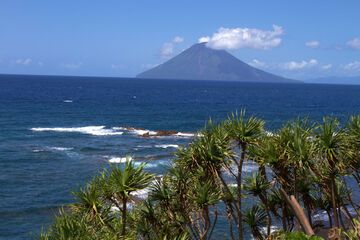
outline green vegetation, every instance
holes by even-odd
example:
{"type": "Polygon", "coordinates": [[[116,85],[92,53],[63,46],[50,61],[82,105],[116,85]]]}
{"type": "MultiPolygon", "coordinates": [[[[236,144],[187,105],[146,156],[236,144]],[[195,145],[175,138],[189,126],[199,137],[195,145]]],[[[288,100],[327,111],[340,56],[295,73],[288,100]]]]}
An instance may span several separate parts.
{"type": "Polygon", "coordinates": [[[359,191],[360,181],[360,116],[353,116],[343,128],[335,118],[324,118],[321,123],[312,123],[308,120],[298,119],[285,125],[274,133],[269,133],[264,130],[264,121],[255,117],[246,117],[245,110],[230,116],[225,121],[215,124],[210,121],[189,145],[177,151],[172,166],[161,179],[143,170],[144,165],[136,166],[130,161],[105,170],[84,188],[75,193],[77,202],[60,211],[52,226],[41,234],[40,239],[195,239],[203,240],[218,236],[217,229],[226,230],[226,239],[245,239],[243,230],[248,229],[255,239],[323,239],[315,235],[317,224],[313,219],[314,211],[321,210],[327,213],[333,233],[345,239],[356,239],[360,238],[359,223],[359,211],[356,216],[350,214],[349,207],[358,210],[360,206],[352,200],[352,191],[359,191]],[[258,171],[251,175],[244,173],[244,165],[247,161],[258,165],[258,171]],[[149,194],[146,200],[136,199],[134,192],[148,188],[149,194]],[[270,227],[276,223],[280,228],[273,232],[270,227]],[[351,181],[353,189],[348,188],[351,181]]]}

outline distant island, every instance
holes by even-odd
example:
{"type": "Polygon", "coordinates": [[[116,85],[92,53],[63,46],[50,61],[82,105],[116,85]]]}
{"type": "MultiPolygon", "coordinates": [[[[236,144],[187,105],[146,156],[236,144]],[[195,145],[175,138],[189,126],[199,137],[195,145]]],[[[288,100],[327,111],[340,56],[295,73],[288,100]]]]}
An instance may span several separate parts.
{"type": "Polygon", "coordinates": [[[228,81],[251,82],[285,83],[301,83],[301,81],[289,79],[269,73],[251,66],[238,59],[226,51],[212,49],[206,46],[206,43],[199,43],[192,46],[164,63],[137,75],[136,78],[155,79],[172,79],[195,80],[213,80],[228,81]]]}

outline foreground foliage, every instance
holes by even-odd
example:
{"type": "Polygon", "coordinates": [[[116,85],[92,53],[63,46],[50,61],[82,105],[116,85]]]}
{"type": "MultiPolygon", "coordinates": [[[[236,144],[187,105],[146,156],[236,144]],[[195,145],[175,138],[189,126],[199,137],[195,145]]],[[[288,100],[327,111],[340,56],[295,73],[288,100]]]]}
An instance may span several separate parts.
{"type": "Polygon", "coordinates": [[[323,211],[328,215],[328,226],[343,238],[354,239],[360,238],[359,223],[359,204],[353,201],[352,191],[359,192],[360,176],[360,116],[352,116],[344,128],[335,118],[325,118],[319,123],[312,123],[306,119],[298,119],[285,125],[276,132],[270,133],[264,130],[264,121],[255,117],[246,117],[245,110],[231,115],[225,121],[215,124],[210,121],[189,145],[177,151],[172,166],[162,178],[157,178],[144,170],[144,164],[137,166],[131,161],[106,169],[84,188],[75,193],[77,202],[60,211],[52,226],[41,234],[40,239],[198,239],[203,240],[218,237],[225,231],[226,239],[247,239],[247,231],[256,239],[322,239],[312,234],[327,224],[314,221],[314,214],[323,211]],[[247,164],[257,165],[258,169],[254,174],[245,174],[247,164]],[[135,193],[145,189],[150,192],[145,200],[137,198],[135,193]],[[277,230],[272,229],[276,224],[277,230]]]}

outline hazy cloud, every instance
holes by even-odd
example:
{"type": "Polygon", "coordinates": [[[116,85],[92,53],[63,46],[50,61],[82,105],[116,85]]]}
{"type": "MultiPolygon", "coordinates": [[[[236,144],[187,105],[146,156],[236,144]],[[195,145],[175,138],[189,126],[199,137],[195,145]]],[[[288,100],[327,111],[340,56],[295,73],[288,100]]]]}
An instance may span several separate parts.
{"type": "Polygon", "coordinates": [[[332,68],[332,64],[324,64],[326,65],[322,65],[321,68],[321,69],[326,70],[331,69],[332,68]]]}
{"type": "Polygon", "coordinates": [[[360,37],[356,37],[358,38],[355,38],[347,42],[347,46],[348,46],[354,49],[360,49],[360,37]]]}
{"type": "Polygon", "coordinates": [[[172,56],[173,54],[174,48],[174,44],[170,42],[166,42],[168,43],[164,43],[160,51],[160,54],[162,58],[168,58],[172,56]]]}
{"type": "Polygon", "coordinates": [[[30,65],[32,63],[32,59],[31,58],[27,58],[25,59],[18,59],[14,62],[17,64],[22,65],[30,65]]]}
{"type": "Polygon", "coordinates": [[[318,65],[318,61],[315,59],[311,59],[307,61],[304,60],[299,62],[293,61],[287,62],[283,64],[282,63],[282,68],[288,70],[292,71],[297,70],[301,70],[307,68],[311,68],[318,65]]]}
{"type": "Polygon", "coordinates": [[[199,42],[207,42],[207,46],[214,49],[238,49],[242,48],[265,49],[270,49],[279,46],[283,40],[279,37],[285,33],[282,27],[273,24],[273,30],[264,30],[253,28],[221,28],[210,37],[206,36],[199,38],[199,42]]]}
{"type": "Polygon", "coordinates": [[[254,67],[266,67],[266,63],[262,61],[255,59],[254,59],[248,64],[254,67]]]}
{"type": "Polygon", "coordinates": [[[306,46],[312,48],[316,48],[320,46],[320,42],[316,40],[312,40],[314,41],[309,41],[305,43],[306,46]]]}
{"type": "Polygon", "coordinates": [[[173,43],[182,43],[184,40],[184,38],[179,36],[177,36],[173,39],[173,43]]]}
{"type": "Polygon", "coordinates": [[[165,42],[161,48],[160,50],[160,54],[161,58],[166,59],[172,57],[174,54],[174,50],[175,46],[183,42],[184,40],[184,38],[179,36],[175,36],[170,42],[165,42]]]}
{"type": "Polygon", "coordinates": [[[61,65],[62,67],[70,70],[74,70],[79,68],[83,65],[82,64],[81,62],[77,63],[66,63],[61,65]]]}
{"type": "Polygon", "coordinates": [[[360,70],[360,61],[356,61],[349,63],[343,66],[344,69],[348,71],[356,71],[360,70]]]}

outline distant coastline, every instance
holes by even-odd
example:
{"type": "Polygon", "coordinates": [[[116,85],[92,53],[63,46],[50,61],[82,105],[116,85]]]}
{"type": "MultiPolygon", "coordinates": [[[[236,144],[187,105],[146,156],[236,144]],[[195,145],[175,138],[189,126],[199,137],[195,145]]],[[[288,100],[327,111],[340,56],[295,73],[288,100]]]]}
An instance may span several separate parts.
{"type": "Polygon", "coordinates": [[[0,73],[0,80],[1,80],[7,77],[13,78],[20,77],[29,77],[52,78],[73,78],[94,79],[98,78],[105,79],[114,79],[123,80],[127,79],[138,80],[173,81],[185,81],[208,82],[235,82],[239,83],[270,84],[309,84],[320,85],[318,84],[325,85],[360,85],[360,76],[348,77],[326,77],[310,79],[300,80],[297,82],[288,82],[284,83],[278,82],[268,82],[270,83],[263,82],[241,81],[241,82],[233,80],[203,80],[181,79],[147,78],[132,77],[112,76],[98,76],[76,75],[58,75],[36,74],[18,74],[0,73]]]}

